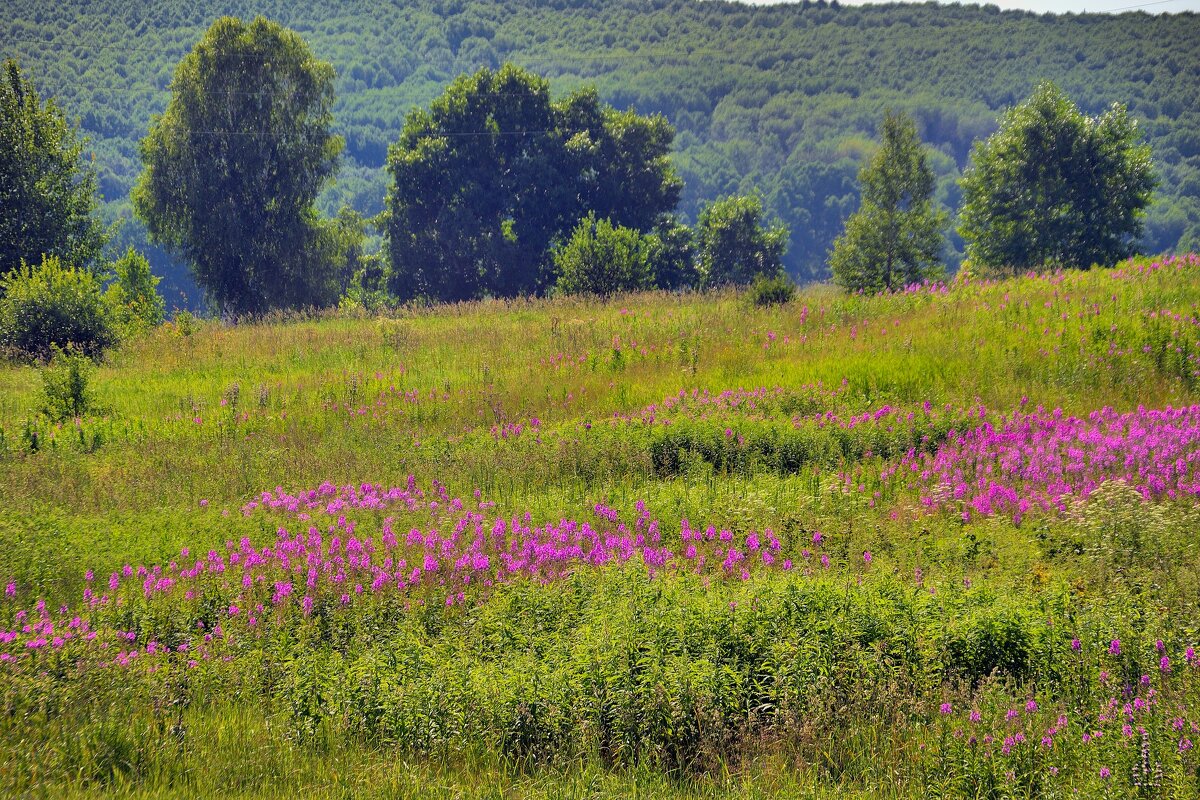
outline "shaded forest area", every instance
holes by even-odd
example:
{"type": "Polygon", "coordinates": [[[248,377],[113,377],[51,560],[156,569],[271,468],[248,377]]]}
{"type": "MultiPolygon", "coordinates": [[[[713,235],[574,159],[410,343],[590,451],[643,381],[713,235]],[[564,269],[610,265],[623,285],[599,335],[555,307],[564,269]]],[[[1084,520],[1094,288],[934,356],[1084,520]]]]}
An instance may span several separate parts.
{"type": "Polygon", "coordinates": [[[410,109],[429,104],[457,74],[512,61],[549,77],[556,94],[591,84],[612,105],[664,114],[677,129],[675,164],[685,186],[680,209],[692,220],[703,201],[736,192],[762,191],[765,208],[791,228],[786,267],[799,281],[828,277],[828,250],[858,203],[856,173],[875,147],[874,135],[887,107],[913,114],[923,139],[935,148],[936,199],[950,209],[961,205],[956,181],[975,141],[995,131],[997,112],[1022,100],[1041,78],[1056,81],[1088,113],[1097,114],[1115,102],[1126,103],[1146,133],[1162,182],[1148,217],[1144,251],[1200,250],[1200,51],[1200,14],[1040,15],[973,6],[908,5],[849,7],[807,2],[764,7],[686,0],[637,0],[581,2],[426,0],[404,5],[356,0],[303,7],[283,2],[65,2],[11,0],[0,24],[0,52],[18,57],[38,86],[91,136],[108,218],[127,218],[112,248],[136,244],[150,255],[169,305],[197,307],[201,298],[185,269],[145,242],[145,231],[131,217],[128,195],[141,169],[137,145],[167,101],[173,69],[217,16],[264,14],[299,32],[337,71],[336,131],[347,139],[337,183],[321,200],[327,214],[348,203],[367,216],[381,212],[388,181],[383,162],[410,109]]]}

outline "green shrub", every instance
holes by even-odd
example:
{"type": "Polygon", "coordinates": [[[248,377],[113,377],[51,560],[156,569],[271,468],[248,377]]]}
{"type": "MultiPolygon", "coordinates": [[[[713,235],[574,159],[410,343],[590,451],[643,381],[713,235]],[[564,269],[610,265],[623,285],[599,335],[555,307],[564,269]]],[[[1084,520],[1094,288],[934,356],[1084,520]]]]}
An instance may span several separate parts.
{"type": "Polygon", "coordinates": [[[111,310],[115,322],[122,331],[135,332],[151,329],[161,324],[165,317],[165,302],[156,288],[161,279],[152,274],[148,260],[130,246],[125,254],[112,265],[113,282],[105,292],[105,299],[111,310]]]}
{"type": "Polygon", "coordinates": [[[973,685],[992,675],[1007,676],[1020,680],[1027,678],[1032,669],[1032,658],[1037,645],[1027,620],[1004,610],[992,611],[981,611],[957,621],[947,633],[945,641],[947,671],[966,679],[973,685]]]}
{"type": "Polygon", "coordinates": [[[695,263],[695,250],[693,233],[691,229],[674,219],[668,219],[656,227],[650,237],[650,262],[655,284],[659,289],[676,290],[696,287],[700,281],[700,275],[695,263]]]}
{"type": "Polygon", "coordinates": [[[49,256],[36,267],[23,264],[0,281],[0,347],[21,359],[45,361],[53,356],[55,347],[66,350],[73,347],[93,358],[101,356],[106,349],[116,343],[117,337],[109,306],[105,303],[100,283],[91,272],[63,265],[57,257],[49,256]]]}
{"type": "Polygon", "coordinates": [[[794,298],[796,291],[795,285],[785,273],[772,277],[761,275],[756,277],[748,292],[748,297],[755,306],[761,307],[784,304],[789,302],[794,298]]]}
{"type": "Polygon", "coordinates": [[[755,196],[734,196],[721,199],[708,204],[701,210],[696,227],[696,243],[700,271],[707,286],[718,286],[730,284],[747,286],[757,275],[775,276],[783,273],[782,257],[787,247],[788,229],[781,224],[766,228],[763,223],[764,214],[761,200],[755,196]]]}
{"type": "Polygon", "coordinates": [[[363,311],[369,314],[373,314],[396,304],[387,288],[389,271],[382,253],[360,254],[357,262],[359,266],[350,279],[339,305],[343,311],[363,311]]]}
{"type": "Polygon", "coordinates": [[[554,262],[558,277],[558,288],[567,294],[588,293],[604,296],[620,292],[651,288],[654,278],[650,264],[650,240],[635,230],[614,225],[606,219],[597,219],[590,214],[579,222],[568,242],[555,252],[554,262]]]}
{"type": "Polygon", "coordinates": [[[192,313],[185,309],[180,311],[175,315],[173,320],[175,332],[181,336],[186,337],[192,336],[199,328],[200,322],[192,313]]]}
{"type": "Polygon", "coordinates": [[[91,409],[92,397],[89,388],[90,379],[95,367],[90,359],[74,348],[64,351],[56,348],[53,360],[40,371],[43,387],[45,413],[55,422],[84,416],[91,409]]]}

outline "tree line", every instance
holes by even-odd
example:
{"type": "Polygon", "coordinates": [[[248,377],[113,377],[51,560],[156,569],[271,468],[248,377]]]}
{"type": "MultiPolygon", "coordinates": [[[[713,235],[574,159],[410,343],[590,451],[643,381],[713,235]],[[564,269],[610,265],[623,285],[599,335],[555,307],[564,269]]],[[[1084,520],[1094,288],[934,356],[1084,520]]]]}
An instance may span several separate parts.
{"type": "MultiPolygon", "coordinates": [[[[287,308],[358,302],[452,301],[561,291],[605,293],[637,289],[708,286],[782,277],[788,236],[787,226],[767,223],[759,196],[732,196],[704,205],[692,229],[675,214],[684,186],[669,158],[676,132],[663,116],[611,108],[588,86],[554,100],[548,81],[513,64],[460,76],[425,108],[412,110],[386,161],[392,180],[384,211],[370,222],[384,234],[384,252],[369,253],[365,245],[368,222],[347,206],[331,217],[317,210],[317,197],[334,180],[344,142],[333,129],[334,69],[315,57],[300,35],[262,17],[247,23],[231,16],[217,21],[179,64],[171,83],[172,99],[140,145],[144,170],[133,193],[135,211],[154,241],[186,261],[218,310],[229,318],[287,308]]],[[[1001,118],[999,131],[977,144],[961,184],[965,200],[959,224],[973,269],[993,271],[1112,262],[1136,248],[1156,179],[1147,147],[1124,107],[1115,106],[1099,118],[1086,117],[1061,89],[1047,82],[1001,118]]],[[[111,234],[94,221],[95,170],[83,161],[81,141],[52,103],[44,104],[14,61],[5,64],[3,137],[10,143],[3,179],[17,213],[6,215],[0,245],[10,275],[0,287],[0,344],[42,356],[18,342],[27,285],[71,285],[78,296],[96,294],[81,287],[111,234]]],[[[889,112],[881,128],[882,143],[860,174],[863,201],[832,250],[834,279],[852,291],[892,289],[939,274],[944,264],[947,215],[934,204],[935,177],[911,116],[889,112]]],[[[162,318],[145,259],[131,252],[111,274],[118,304],[162,318]]]]}
{"type": "MultiPolygon", "coordinates": [[[[590,84],[609,105],[665,116],[676,130],[672,161],[684,184],[677,211],[691,225],[706,201],[759,190],[765,213],[789,226],[784,265],[797,281],[827,278],[830,248],[861,199],[856,175],[876,148],[876,130],[888,107],[913,117],[935,176],[935,202],[945,209],[961,208],[960,178],[974,142],[995,132],[999,112],[1020,102],[1044,79],[1052,79],[1089,115],[1100,115],[1115,99],[1126,103],[1152,148],[1162,186],[1147,213],[1142,248],[1149,252],[1200,249],[1200,57],[1192,44],[1200,35],[1200,16],[1193,14],[1052,15],[933,3],[854,6],[813,2],[756,6],[686,0],[555,0],[415,0],[398,5],[352,0],[322,4],[163,0],[143,14],[116,0],[11,0],[0,20],[0,50],[19,56],[45,96],[54,96],[92,140],[104,220],[127,219],[108,246],[110,256],[133,244],[150,258],[171,305],[197,296],[183,263],[148,243],[144,226],[132,216],[131,192],[143,168],[138,148],[153,114],[164,112],[175,67],[221,14],[264,14],[301,33],[318,57],[336,66],[333,132],[345,140],[337,179],[318,196],[317,209],[332,218],[346,204],[368,219],[381,211],[391,178],[386,168],[387,149],[397,141],[409,110],[426,107],[459,75],[512,62],[548,79],[557,98],[590,84]]],[[[952,269],[965,254],[965,242],[951,227],[946,258],[952,269]]]]}

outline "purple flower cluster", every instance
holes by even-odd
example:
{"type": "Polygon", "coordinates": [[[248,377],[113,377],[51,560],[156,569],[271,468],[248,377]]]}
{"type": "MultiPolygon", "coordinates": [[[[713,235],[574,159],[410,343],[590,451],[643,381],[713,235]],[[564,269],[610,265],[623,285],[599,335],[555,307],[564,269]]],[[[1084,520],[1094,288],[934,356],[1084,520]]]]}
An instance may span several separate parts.
{"type": "MultiPolygon", "coordinates": [[[[125,565],[97,586],[89,572],[81,614],[66,624],[67,633],[56,635],[69,611],[64,607],[55,621],[40,602],[30,623],[28,610],[18,612],[14,630],[0,630],[3,662],[48,645],[56,650],[75,638],[97,639],[85,616],[135,604],[195,605],[203,597],[220,597],[228,619],[239,618],[252,628],[267,614],[297,609],[306,617],[316,610],[349,606],[359,600],[394,598],[405,604],[436,601],[451,606],[463,601],[467,591],[519,578],[548,582],[568,576],[580,569],[636,563],[651,572],[689,572],[715,579],[747,580],[755,570],[792,570],[794,561],[771,529],[739,535],[713,527],[693,527],[685,518],[675,534],[667,535],[640,500],[628,524],[617,510],[601,503],[594,506],[592,518],[534,525],[529,514],[507,518],[486,513],[495,506],[476,491],[471,502],[453,496],[440,483],[426,493],[411,476],[405,487],[323,485],[294,495],[279,488],[243,505],[242,515],[273,514],[295,521],[292,530],[281,524],[272,543],[261,547],[246,537],[199,556],[186,548],[166,565],[125,565]],[[377,536],[365,535],[347,515],[356,511],[382,515],[377,536]],[[402,514],[427,521],[424,527],[400,524],[402,514]]],[[[825,537],[818,533],[799,556],[806,564],[817,559],[827,569],[829,558],[818,550],[825,537]]],[[[100,638],[105,647],[127,642],[126,631],[110,631],[100,638]]],[[[214,631],[204,631],[205,640],[185,642],[196,649],[211,640],[214,631]]],[[[128,651],[120,647],[118,664],[128,660],[128,651]]],[[[14,583],[6,589],[10,599],[18,593],[14,583]]]]}
{"type": "Polygon", "coordinates": [[[911,482],[921,490],[921,502],[929,508],[950,507],[961,508],[964,516],[1010,514],[1017,522],[1032,509],[1063,511],[1069,499],[1086,497],[1105,481],[1120,480],[1135,488],[1146,499],[1200,499],[1200,405],[1179,408],[1145,409],[1120,414],[1107,407],[1082,418],[1064,414],[1061,410],[1017,413],[997,424],[985,422],[967,431],[954,431],[934,453],[908,453],[890,475],[911,482]]]}

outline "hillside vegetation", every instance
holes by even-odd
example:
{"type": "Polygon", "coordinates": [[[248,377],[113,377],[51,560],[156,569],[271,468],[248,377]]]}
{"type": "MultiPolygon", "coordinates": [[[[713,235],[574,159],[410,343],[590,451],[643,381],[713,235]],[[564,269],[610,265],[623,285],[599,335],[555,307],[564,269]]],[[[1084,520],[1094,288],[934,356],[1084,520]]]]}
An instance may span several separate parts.
{"type": "Polygon", "coordinates": [[[991,282],[960,280],[871,297],[809,287],[782,304],[759,307],[737,292],[471,303],[377,316],[280,317],[235,327],[183,318],[122,344],[92,376],[90,412],[54,424],[34,367],[0,367],[0,709],[0,793],[294,796],[557,797],[654,796],[1194,796],[1200,791],[1197,503],[1200,492],[1200,257],[1189,256],[991,282]]]}
{"type": "MultiPolygon", "coordinates": [[[[336,130],[346,137],[346,155],[337,184],[322,201],[330,213],[346,202],[368,216],[382,210],[387,180],[383,167],[387,147],[397,140],[406,112],[429,103],[454,77],[509,60],[549,77],[557,94],[593,83],[606,102],[664,114],[679,132],[674,163],[685,182],[682,210],[693,219],[702,202],[729,193],[762,190],[768,210],[791,227],[787,267],[799,279],[827,277],[827,251],[858,202],[856,176],[887,107],[913,113],[923,139],[934,145],[939,203],[959,208],[957,179],[974,141],[994,131],[998,112],[1020,100],[1042,79],[1053,79],[1090,114],[1124,102],[1144,128],[1162,179],[1158,202],[1149,211],[1145,252],[1193,250],[1200,241],[1200,61],[1193,43],[1200,37],[1200,17],[1193,14],[1039,15],[972,6],[911,5],[848,7],[806,3],[754,7],[718,2],[422,2],[400,5],[352,2],[319,4],[155,3],[135,7],[103,0],[54,4],[15,0],[0,21],[0,49],[21,59],[36,81],[91,136],[109,216],[128,216],[128,194],[142,167],[136,148],[154,114],[164,111],[174,67],[220,14],[266,15],[297,31],[337,70],[336,130]]],[[[186,271],[150,247],[169,305],[199,301],[186,271]]],[[[113,247],[144,243],[144,233],[131,221],[113,247]]]]}

